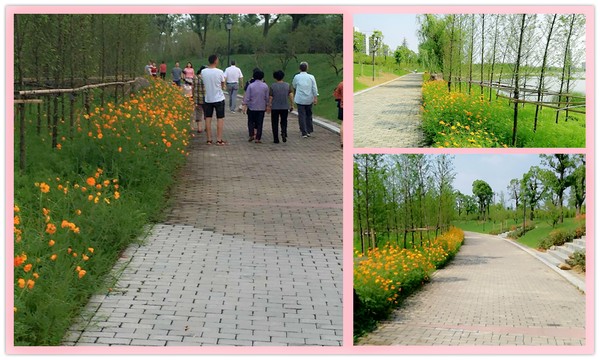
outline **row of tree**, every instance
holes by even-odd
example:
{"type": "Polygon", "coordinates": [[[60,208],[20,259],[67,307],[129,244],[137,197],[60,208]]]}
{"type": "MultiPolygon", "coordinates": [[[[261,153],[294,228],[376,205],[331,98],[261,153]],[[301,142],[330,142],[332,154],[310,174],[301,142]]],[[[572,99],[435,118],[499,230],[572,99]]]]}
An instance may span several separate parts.
{"type": "Polygon", "coordinates": [[[421,246],[430,231],[436,234],[448,228],[454,214],[454,192],[452,185],[455,175],[451,156],[447,155],[402,154],[396,155],[363,154],[354,156],[354,227],[359,236],[362,251],[379,246],[377,241],[394,241],[407,247],[409,239],[413,247],[417,239],[421,246]]]}
{"type": "MultiPolygon", "coordinates": [[[[443,73],[448,82],[448,91],[452,90],[452,83],[461,92],[464,85],[470,95],[474,84],[478,84],[483,97],[485,87],[495,88],[497,97],[502,92],[510,94],[514,105],[513,143],[515,143],[519,102],[530,101],[536,104],[533,132],[537,129],[539,112],[543,106],[564,110],[566,120],[569,116],[569,111],[584,112],[586,99],[572,94],[573,79],[585,71],[584,56],[585,16],[581,14],[462,14],[437,15],[426,14],[419,17],[420,26],[418,33],[420,39],[419,52],[423,65],[431,72],[443,73]]],[[[560,112],[556,111],[555,121],[558,122],[560,112]]],[[[493,91],[489,90],[489,97],[491,101],[493,91]]]]}
{"type": "Polygon", "coordinates": [[[586,160],[584,155],[555,154],[549,155],[540,155],[540,165],[533,166],[519,178],[511,179],[506,189],[508,200],[502,190],[494,191],[488,183],[483,180],[474,180],[472,187],[472,195],[464,194],[459,191],[456,192],[456,216],[461,219],[471,219],[475,218],[486,221],[491,219],[498,220],[502,218],[525,219],[534,220],[536,212],[541,212],[554,224],[563,222],[565,215],[565,203],[567,192],[569,196],[568,205],[575,209],[576,214],[583,214],[586,195],[586,160]],[[490,216],[491,208],[493,213],[498,216],[490,216]]]}
{"type": "Polygon", "coordinates": [[[356,63],[378,64],[383,63],[388,61],[388,57],[393,60],[397,66],[409,66],[411,67],[418,66],[420,56],[409,48],[407,39],[403,38],[402,44],[396,48],[392,53],[390,46],[384,43],[384,36],[381,31],[375,30],[367,39],[366,34],[354,30],[353,37],[353,43],[354,59],[356,63]],[[369,51],[370,55],[367,55],[367,50],[369,51]]]}
{"type": "Polygon", "coordinates": [[[342,15],[300,14],[158,14],[154,15],[138,14],[17,14],[14,18],[15,59],[14,64],[16,88],[20,90],[27,86],[56,88],[84,83],[129,79],[142,74],[145,65],[151,58],[158,64],[162,60],[170,61],[182,58],[192,58],[205,59],[210,52],[223,56],[227,55],[230,47],[231,54],[259,54],[270,53],[280,55],[282,62],[287,62],[298,54],[309,53],[320,53],[329,54],[338,68],[342,57],[342,15]],[[227,28],[229,23],[231,32],[227,28]]]}
{"type": "Polygon", "coordinates": [[[332,54],[341,57],[343,40],[342,25],[343,17],[339,14],[176,14],[160,14],[153,17],[153,40],[150,44],[150,53],[156,57],[173,59],[180,58],[199,57],[203,59],[212,53],[224,55],[229,51],[233,54],[277,54],[287,56],[288,59],[295,58],[297,54],[313,53],[332,54]]]}
{"type": "Polygon", "coordinates": [[[500,220],[514,219],[518,223],[519,219],[534,220],[535,214],[541,212],[553,225],[563,222],[565,214],[565,199],[568,193],[570,197],[569,203],[578,215],[584,212],[586,193],[586,160],[584,155],[578,154],[573,155],[567,154],[540,155],[540,164],[532,167],[520,178],[512,179],[506,189],[508,198],[503,190],[493,189],[485,180],[477,179],[472,183],[472,194],[464,194],[453,188],[455,174],[452,155],[401,154],[397,155],[361,154],[354,156],[354,231],[363,252],[382,243],[394,242],[405,247],[422,245],[430,232],[435,234],[446,229],[452,222],[459,219],[500,220]]]}

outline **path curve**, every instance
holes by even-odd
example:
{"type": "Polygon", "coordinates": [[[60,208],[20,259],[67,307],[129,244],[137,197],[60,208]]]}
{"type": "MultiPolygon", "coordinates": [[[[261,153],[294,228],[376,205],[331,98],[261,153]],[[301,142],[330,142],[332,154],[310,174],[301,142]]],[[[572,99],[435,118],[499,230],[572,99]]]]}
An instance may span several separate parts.
{"type": "Polygon", "coordinates": [[[407,298],[402,307],[394,312],[390,320],[382,322],[378,329],[358,340],[359,345],[549,345],[585,345],[585,296],[564,279],[538,260],[496,236],[465,232],[465,242],[454,260],[446,267],[438,271],[423,288],[407,298]]]}
{"type": "Polygon", "coordinates": [[[421,116],[420,112],[421,102],[421,89],[423,78],[423,73],[411,73],[392,81],[354,96],[354,113],[353,122],[355,147],[390,148],[407,148],[422,147],[424,140],[421,128],[421,116]]]}
{"type": "Polygon", "coordinates": [[[119,345],[156,346],[183,346],[228,345],[257,346],[291,345],[340,346],[342,341],[342,156],[338,135],[317,126],[311,138],[301,138],[296,117],[290,116],[287,143],[272,144],[270,115],[266,116],[262,144],[247,143],[246,115],[226,113],[224,139],[230,143],[226,146],[206,145],[204,134],[192,138],[189,157],[171,194],[172,202],[164,223],[154,225],[143,244],[129,246],[112,271],[118,279],[111,292],[96,295],[90,301],[79,322],[72,327],[62,345],[95,346],[119,345]]]}

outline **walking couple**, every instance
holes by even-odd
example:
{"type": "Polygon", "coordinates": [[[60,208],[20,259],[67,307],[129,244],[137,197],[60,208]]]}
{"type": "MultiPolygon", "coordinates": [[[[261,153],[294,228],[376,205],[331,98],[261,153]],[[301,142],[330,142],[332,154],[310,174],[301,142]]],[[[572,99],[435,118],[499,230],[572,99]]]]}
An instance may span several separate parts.
{"type": "Polygon", "coordinates": [[[300,73],[295,75],[291,85],[283,81],[285,74],[281,69],[274,72],[272,77],[277,81],[269,87],[264,80],[264,72],[258,68],[254,69],[253,78],[249,83],[243,101],[243,111],[248,114],[248,129],[250,142],[261,143],[264,117],[265,113],[271,113],[271,121],[274,143],[279,143],[279,125],[281,125],[281,135],[283,143],[287,141],[287,123],[288,111],[293,111],[293,103],[297,103],[298,109],[299,124],[301,135],[305,138],[309,137],[313,131],[312,110],[312,105],[317,103],[318,90],[314,76],[307,73],[308,65],[305,61],[300,66],[300,73]]]}

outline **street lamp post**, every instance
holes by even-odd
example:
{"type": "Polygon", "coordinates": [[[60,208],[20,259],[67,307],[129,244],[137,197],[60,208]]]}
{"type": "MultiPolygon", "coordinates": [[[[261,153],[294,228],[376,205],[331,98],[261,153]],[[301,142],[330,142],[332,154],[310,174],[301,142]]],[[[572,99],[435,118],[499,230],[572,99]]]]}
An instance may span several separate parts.
{"type": "Polygon", "coordinates": [[[228,32],[228,39],[227,66],[231,65],[230,64],[230,52],[231,32],[233,22],[231,18],[228,18],[227,22],[226,23],[226,28],[228,32]]]}

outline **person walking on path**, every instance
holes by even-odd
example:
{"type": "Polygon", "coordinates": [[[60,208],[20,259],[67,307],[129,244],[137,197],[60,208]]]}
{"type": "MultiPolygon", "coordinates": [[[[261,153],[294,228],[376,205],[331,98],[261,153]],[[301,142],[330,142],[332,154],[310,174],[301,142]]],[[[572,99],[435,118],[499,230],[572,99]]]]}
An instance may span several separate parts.
{"type": "Polygon", "coordinates": [[[144,71],[145,75],[150,75],[151,77],[152,73],[151,75],[152,60],[149,60],[147,65],[144,67],[144,71]]]}
{"type": "Polygon", "coordinates": [[[182,69],[179,66],[179,62],[176,62],[174,67],[171,72],[172,72],[172,80],[177,86],[181,86],[182,69]]]}
{"type": "Polygon", "coordinates": [[[277,81],[271,85],[269,91],[269,104],[271,111],[271,120],[274,143],[279,143],[278,130],[278,125],[281,124],[281,135],[283,143],[287,141],[287,125],[288,111],[293,111],[293,93],[290,84],[283,81],[285,74],[281,69],[273,73],[273,77],[277,81]]]}
{"type": "Polygon", "coordinates": [[[293,101],[297,104],[299,125],[300,131],[303,138],[311,136],[313,129],[312,106],[317,104],[318,91],[316,81],[314,76],[307,73],[308,67],[308,62],[301,62],[299,66],[300,72],[294,76],[292,83],[295,95],[293,101]]]}
{"type": "Polygon", "coordinates": [[[226,144],[222,137],[223,133],[225,108],[225,98],[223,90],[225,89],[225,79],[223,71],[218,68],[219,60],[217,56],[213,54],[208,57],[209,66],[201,71],[201,76],[204,84],[205,92],[204,112],[206,123],[207,144],[212,144],[212,130],[211,126],[213,114],[216,112],[217,122],[217,140],[216,144],[221,146],[226,144]]]}
{"type": "Polygon", "coordinates": [[[192,85],[194,81],[194,73],[193,64],[192,66],[191,62],[188,62],[183,70],[183,74],[185,83],[192,85]]]}
{"type": "Polygon", "coordinates": [[[237,95],[240,83],[241,81],[243,84],[243,75],[240,69],[236,65],[235,60],[232,60],[229,67],[226,68],[224,74],[226,81],[227,90],[230,96],[229,101],[229,107],[231,112],[235,112],[237,95]]]}
{"type": "Polygon", "coordinates": [[[340,146],[343,147],[343,81],[338,84],[333,93],[333,98],[337,101],[338,111],[338,119],[342,122],[340,126],[340,146]]]}
{"type": "Polygon", "coordinates": [[[201,76],[201,72],[206,66],[201,66],[196,75],[194,79],[193,90],[193,95],[195,107],[193,117],[193,119],[196,123],[196,129],[197,133],[201,133],[202,131],[200,124],[204,114],[203,108],[204,104],[205,94],[205,89],[203,81],[201,76]]]}
{"type": "Polygon", "coordinates": [[[257,143],[261,143],[263,123],[265,112],[270,110],[268,106],[269,100],[269,86],[263,81],[264,77],[264,73],[261,70],[254,72],[253,77],[254,81],[248,87],[243,99],[243,112],[248,113],[248,123],[249,141],[253,140],[257,143]]]}
{"type": "Polygon", "coordinates": [[[151,76],[153,77],[157,77],[157,74],[158,70],[156,66],[155,62],[152,62],[150,70],[151,72],[151,76]]]}
{"type": "Polygon", "coordinates": [[[165,80],[166,76],[167,68],[167,66],[164,60],[163,60],[160,65],[159,68],[159,73],[162,80],[165,80]]]}

